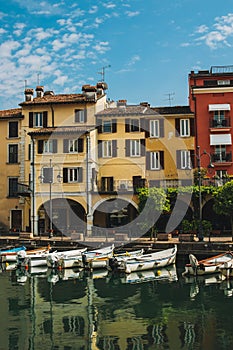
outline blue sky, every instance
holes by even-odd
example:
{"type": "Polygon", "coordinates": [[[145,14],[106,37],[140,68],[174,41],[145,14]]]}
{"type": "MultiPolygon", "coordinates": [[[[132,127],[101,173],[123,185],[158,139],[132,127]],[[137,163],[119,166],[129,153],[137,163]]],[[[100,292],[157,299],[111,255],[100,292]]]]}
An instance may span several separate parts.
{"type": "Polygon", "coordinates": [[[15,108],[24,100],[24,86],[35,88],[37,84],[44,85],[45,90],[52,90],[56,93],[79,93],[83,84],[96,84],[101,78],[102,67],[106,67],[105,78],[109,88],[107,92],[109,98],[113,100],[126,99],[129,104],[137,104],[146,100],[153,106],[188,105],[188,75],[191,70],[207,69],[215,65],[233,65],[233,0],[225,0],[220,3],[216,1],[166,0],[115,0],[109,1],[95,0],[46,0],[42,1],[20,0],[9,0],[0,2],[0,109],[15,108]],[[169,103],[169,93],[172,99],[169,103]]]}

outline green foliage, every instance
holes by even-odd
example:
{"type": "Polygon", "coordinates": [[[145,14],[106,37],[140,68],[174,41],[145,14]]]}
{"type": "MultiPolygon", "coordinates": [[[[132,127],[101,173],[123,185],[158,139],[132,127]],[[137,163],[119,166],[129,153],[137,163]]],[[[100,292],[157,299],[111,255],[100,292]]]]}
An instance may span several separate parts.
{"type": "Polygon", "coordinates": [[[217,214],[221,214],[229,216],[233,216],[233,180],[226,183],[226,184],[221,187],[219,187],[214,197],[215,198],[214,209],[217,214]]]}
{"type": "Polygon", "coordinates": [[[170,208],[170,204],[165,190],[161,188],[151,187],[153,188],[142,188],[138,189],[139,207],[139,212],[142,212],[146,204],[148,207],[148,209],[156,211],[163,212],[161,211],[169,212],[170,208]]]}

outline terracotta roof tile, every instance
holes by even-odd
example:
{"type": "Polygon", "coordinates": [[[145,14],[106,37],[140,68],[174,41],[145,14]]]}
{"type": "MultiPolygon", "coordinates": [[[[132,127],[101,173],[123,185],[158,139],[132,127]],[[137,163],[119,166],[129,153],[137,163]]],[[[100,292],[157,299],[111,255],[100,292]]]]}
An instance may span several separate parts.
{"type": "Polygon", "coordinates": [[[32,101],[25,101],[19,104],[21,106],[33,105],[42,104],[47,104],[54,103],[52,104],[67,103],[73,103],[92,102],[96,102],[95,98],[90,96],[86,96],[82,94],[62,94],[56,95],[50,94],[46,94],[42,97],[34,97],[32,101]]]}
{"type": "Polygon", "coordinates": [[[35,136],[57,134],[85,134],[89,132],[94,129],[95,129],[95,126],[89,126],[79,127],[69,126],[66,126],[62,127],[57,127],[39,128],[37,130],[29,131],[28,135],[32,136],[34,135],[35,136]]]}
{"type": "Polygon", "coordinates": [[[14,108],[16,109],[0,110],[0,119],[17,118],[23,118],[22,111],[22,109],[20,108],[14,108]]]}
{"type": "Polygon", "coordinates": [[[124,105],[113,108],[108,108],[96,114],[96,117],[105,116],[141,116],[158,115],[158,112],[154,110],[149,107],[144,106],[140,105],[124,105]]]}

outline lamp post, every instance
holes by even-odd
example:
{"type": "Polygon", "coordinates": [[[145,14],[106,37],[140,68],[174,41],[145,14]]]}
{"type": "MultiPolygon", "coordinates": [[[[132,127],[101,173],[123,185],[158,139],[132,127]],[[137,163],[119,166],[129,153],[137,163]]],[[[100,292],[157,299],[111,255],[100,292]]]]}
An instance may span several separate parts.
{"type": "MultiPolygon", "coordinates": [[[[40,173],[39,179],[41,182],[42,183],[49,183],[49,238],[52,238],[53,236],[53,215],[52,196],[52,191],[53,177],[54,179],[53,172],[54,168],[59,166],[56,164],[52,164],[52,159],[50,159],[49,164],[50,165],[46,165],[42,166],[41,171],[41,175],[40,173]]],[[[58,183],[59,182],[61,182],[62,177],[60,174],[60,167],[59,169],[59,173],[57,176],[58,183]]]]}
{"type": "Polygon", "coordinates": [[[199,218],[198,227],[198,237],[199,241],[203,241],[203,235],[202,216],[202,202],[201,183],[201,157],[204,155],[208,155],[209,157],[209,163],[208,168],[214,168],[214,166],[211,161],[211,157],[209,153],[204,150],[204,151],[201,155],[200,150],[200,146],[197,146],[197,152],[196,156],[197,160],[197,166],[198,184],[198,193],[199,197],[198,212],[198,220],[199,218]]]}

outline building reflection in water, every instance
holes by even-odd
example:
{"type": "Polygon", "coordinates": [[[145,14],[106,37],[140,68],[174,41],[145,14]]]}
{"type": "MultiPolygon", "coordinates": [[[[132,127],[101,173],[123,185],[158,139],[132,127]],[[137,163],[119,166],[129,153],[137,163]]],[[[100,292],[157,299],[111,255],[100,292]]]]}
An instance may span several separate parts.
{"type": "Polygon", "coordinates": [[[178,277],[176,269],[172,268],[163,271],[135,274],[131,276],[114,276],[105,271],[86,272],[74,271],[43,271],[33,274],[33,271],[7,271],[0,274],[1,315],[0,326],[1,349],[7,350],[22,349],[37,350],[35,349],[82,350],[108,349],[125,350],[154,349],[197,349],[208,350],[212,348],[233,348],[233,339],[230,324],[230,314],[222,317],[223,308],[233,310],[233,299],[229,297],[232,287],[230,282],[226,283],[217,279],[196,279],[190,280],[178,277]],[[194,297],[193,290],[198,291],[194,297]],[[224,338],[218,335],[225,334],[224,338]]]}

